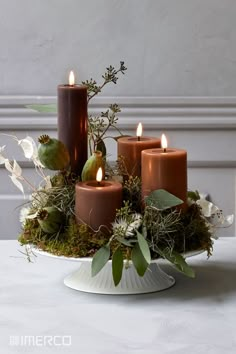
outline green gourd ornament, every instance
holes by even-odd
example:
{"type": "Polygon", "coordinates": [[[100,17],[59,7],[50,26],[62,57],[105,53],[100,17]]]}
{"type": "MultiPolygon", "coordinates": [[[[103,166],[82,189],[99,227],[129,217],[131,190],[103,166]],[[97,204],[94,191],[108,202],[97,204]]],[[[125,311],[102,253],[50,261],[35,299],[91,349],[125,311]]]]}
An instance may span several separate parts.
{"type": "Polygon", "coordinates": [[[84,166],[82,171],[81,178],[83,182],[88,181],[96,180],[96,175],[99,168],[101,167],[103,172],[103,177],[104,175],[105,170],[104,165],[104,160],[102,154],[102,152],[97,150],[89,157],[84,166]]]}

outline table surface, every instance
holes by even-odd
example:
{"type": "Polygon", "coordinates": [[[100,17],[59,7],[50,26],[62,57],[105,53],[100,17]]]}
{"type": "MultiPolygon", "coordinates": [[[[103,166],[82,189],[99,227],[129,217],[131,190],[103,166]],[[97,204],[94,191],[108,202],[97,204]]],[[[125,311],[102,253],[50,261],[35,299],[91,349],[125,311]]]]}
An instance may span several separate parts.
{"type": "Polygon", "coordinates": [[[78,267],[78,263],[41,256],[37,256],[33,263],[28,263],[25,256],[18,251],[25,251],[16,241],[0,241],[0,352],[5,354],[18,353],[33,353],[120,354],[132,353],[143,354],[187,353],[227,354],[236,353],[236,238],[226,238],[215,241],[213,256],[208,260],[205,252],[188,260],[196,272],[196,279],[189,279],[165,264],[161,267],[176,278],[176,285],[170,289],[157,293],[141,295],[111,296],[82,293],[63,286],[63,278],[78,267]]]}

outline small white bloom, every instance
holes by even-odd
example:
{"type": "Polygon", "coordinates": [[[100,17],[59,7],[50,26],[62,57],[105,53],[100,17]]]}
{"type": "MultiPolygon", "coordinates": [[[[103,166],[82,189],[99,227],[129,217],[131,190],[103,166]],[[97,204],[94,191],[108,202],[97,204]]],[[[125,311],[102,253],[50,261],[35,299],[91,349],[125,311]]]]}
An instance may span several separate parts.
{"type": "Polygon", "coordinates": [[[215,213],[213,213],[209,219],[209,221],[213,226],[218,227],[228,227],[232,225],[234,221],[234,215],[230,215],[224,216],[222,210],[218,209],[215,213]]]}
{"type": "Polygon", "coordinates": [[[128,236],[133,236],[135,232],[135,230],[139,230],[137,229],[141,226],[142,222],[142,218],[141,214],[136,213],[136,214],[133,215],[133,217],[134,221],[128,226],[127,235],[128,236]]]}
{"type": "Polygon", "coordinates": [[[25,207],[21,208],[20,212],[19,219],[22,224],[23,227],[25,224],[26,218],[28,215],[30,208],[28,207],[25,207]]]}
{"type": "Polygon", "coordinates": [[[201,197],[200,199],[195,202],[201,207],[201,209],[203,216],[207,218],[207,221],[210,227],[210,231],[214,234],[214,229],[220,227],[228,227],[232,225],[234,220],[234,215],[230,215],[224,216],[223,211],[218,207],[211,202],[207,201],[204,197],[201,197]]]}
{"type": "Polygon", "coordinates": [[[25,207],[21,208],[20,212],[19,219],[22,224],[22,226],[24,226],[26,221],[26,219],[35,219],[33,218],[37,217],[38,212],[37,212],[33,214],[29,214],[30,210],[30,207],[25,207]]]}
{"type": "Polygon", "coordinates": [[[142,222],[142,218],[141,214],[136,213],[132,215],[132,220],[134,220],[130,223],[129,223],[123,218],[118,218],[113,224],[112,222],[113,230],[114,231],[117,229],[119,229],[123,231],[124,232],[124,236],[129,237],[131,237],[135,235],[135,231],[141,226],[142,222]]]}
{"type": "Polygon", "coordinates": [[[196,205],[197,203],[201,208],[202,213],[205,217],[209,217],[216,212],[218,208],[211,202],[206,200],[207,199],[201,198],[200,199],[196,201],[196,205]]]}

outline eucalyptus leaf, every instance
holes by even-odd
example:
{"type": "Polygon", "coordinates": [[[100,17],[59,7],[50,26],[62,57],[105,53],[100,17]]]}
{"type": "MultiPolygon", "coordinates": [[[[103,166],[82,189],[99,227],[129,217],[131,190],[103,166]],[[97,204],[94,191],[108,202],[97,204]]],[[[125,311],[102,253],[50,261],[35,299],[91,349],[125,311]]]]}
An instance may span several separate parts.
{"type": "Polygon", "coordinates": [[[137,242],[137,239],[132,238],[126,239],[122,237],[117,236],[116,239],[116,240],[124,245],[129,247],[133,247],[133,244],[137,242]]]}
{"type": "Polygon", "coordinates": [[[131,259],[134,265],[139,276],[143,276],[145,273],[148,267],[148,264],[143,255],[141,251],[138,243],[136,243],[132,250],[131,255],[131,259]]]}
{"type": "Polygon", "coordinates": [[[110,247],[107,245],[103,246],[94,254],[92,261],[92,277],[99,273],[104,266],[105,266],[108,261],[110,257],[110,247]]]}
{"type": "Polygon", "coordinates": [[[116,287],[119,283],[122,277],[123,265],[123,254],[120,247],[118,247],[114,253],[112,257],[112,270],[113,280],[116,287]]]}
{"type": "Polygon", "coordinates": [[[151,260],[151,256],[149,247],[147,242],[145,238],[144,238],[142,234],[137,231],[135,232],[137,232],[137,236],[139,247],[143,255],[143,256],[148,264],[150,264],[151,260]]]}
{"type": "Polygon", "coordinates": [[[56,104],[42,104],[40,105],[37,104],[33,105],[26,105],[27,108],[34,110],[40,113],[57,113],[57,108],[56,104]]]}
{"type": "Polygon", "coordinates": [[[171,251],[171,250],[167,248],[163,250],[158,249],[159,254],[173,264],[176,268],[178,270],[183,273],[187,276],[191,278],[193,278],[195,277],[195,273],[193,269],[187,264],[183,256],[177,252],[175,251],[171,251]]]}
{"type": "Polygon", "coordinates": [[[183,200],[180,199],[167,191],[163,189],[159,189],[152,192],[146,197],[145,201],[148,206],[153,206],[160,210],[168,209],[169,208],[174,207],[183,203],[183,200]]]}

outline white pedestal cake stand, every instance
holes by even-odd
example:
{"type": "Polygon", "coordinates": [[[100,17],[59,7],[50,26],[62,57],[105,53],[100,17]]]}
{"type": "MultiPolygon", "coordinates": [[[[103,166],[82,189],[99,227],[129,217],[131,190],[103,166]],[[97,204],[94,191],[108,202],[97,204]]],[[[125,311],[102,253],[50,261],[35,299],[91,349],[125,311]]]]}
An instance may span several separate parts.
{"type": "MultiPolygon", "coordinates": [[[[143,277],[140,277],[137,273],[131,261],[129,263],[129,267],[123,269],[122,279],[118,285],[115,287],[112,276],[112,264],[110,260],[103,269],[94,277],[91,276],[91,266],[92,258],[75,258],[71,257],[57,256],[47,252],[42,251],[37,248],[32,248],[32,251],[38,254],[63,260],[79,262],[81,263],[79,269],[65,277],[64,284],[68,287],[80,291],[91,293],[117,295],[140,294],[156,292],[170,288],[175,284],[175,279],[163,271],[158,264],[159,260],[153,260],[143,277]]],[[[184,254],[184,258],[189,257],[200,253],[204,251],[195,251],[184,254]]]]}

